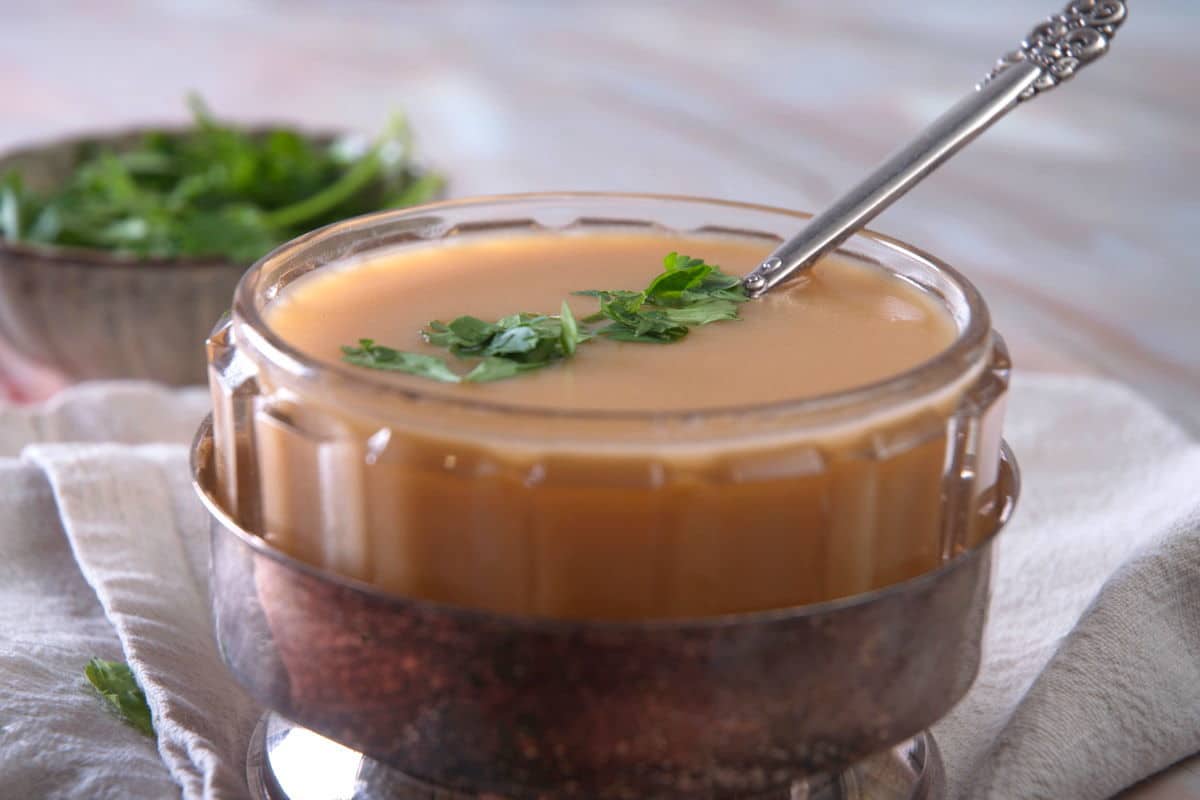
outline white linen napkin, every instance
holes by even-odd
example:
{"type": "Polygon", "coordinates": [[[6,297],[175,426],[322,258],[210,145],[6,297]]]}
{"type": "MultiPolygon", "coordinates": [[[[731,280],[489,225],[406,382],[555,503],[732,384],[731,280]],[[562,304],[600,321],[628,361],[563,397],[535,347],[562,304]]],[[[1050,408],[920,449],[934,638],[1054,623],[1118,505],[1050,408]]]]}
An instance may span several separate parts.
{"type": "MultiPolygon", "coordinates": [[[[0,797],[167,797],[174,779],[185,798],[243,798],[245,743],[259,711],[224,672],[211,637],[206,601],[207,523],[188,485],[185,447],[208,401],[200,390],[177,393],[142,385],[115,384],[71,389],[47,408],[0,412],[0,480],[0,679],[12,691],[0,692],[0,797]],[[146,691],[158,732],[157,746],[118,721],[83,686],[82,666],[91,655],[128,660],[146,691]],[[61,443],[110,439],[108,444],[61,443]]],[[[1021,376],[1013,386],[1007,435],[1023,468],[1024,488],[1017,516],[1000,541],[984,661],[979,679],[965,700],[935,728],[954,798],[1104,798],[1200,748],[1200,446],[1127,389],[1094,379],[1021,376]]]]}

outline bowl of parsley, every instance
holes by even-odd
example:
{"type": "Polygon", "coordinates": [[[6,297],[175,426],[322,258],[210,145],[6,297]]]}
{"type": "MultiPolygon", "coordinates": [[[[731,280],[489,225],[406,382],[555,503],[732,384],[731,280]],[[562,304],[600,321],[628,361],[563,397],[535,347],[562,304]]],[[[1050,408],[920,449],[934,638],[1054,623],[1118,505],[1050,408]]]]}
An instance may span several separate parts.
{"type": "Polygon", "coordinates": [[[71,380],[131,378],[181,385],[205,382],[203,341],[227,308],[241,274],[257,259],[294,236],[338,220],[381,209],[418,205],[442,195],[444,178],[413,160],[410,130],[400,119],[372,142],[359,137],[307,132],[285,125],[248,128],[217,121],[198,99],[192,98],[193,124],[177,128],[145,128],[110,134],[76,137],[0,155],[0,338],[18,354],[71,380]]]}

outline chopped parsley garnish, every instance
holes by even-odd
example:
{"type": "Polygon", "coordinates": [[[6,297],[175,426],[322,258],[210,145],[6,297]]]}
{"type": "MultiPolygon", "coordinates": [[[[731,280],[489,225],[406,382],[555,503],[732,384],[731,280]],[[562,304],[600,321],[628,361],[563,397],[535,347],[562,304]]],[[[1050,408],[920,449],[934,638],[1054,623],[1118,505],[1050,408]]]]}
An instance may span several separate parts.
{"type": "Polygon", "coordinates": [[[460,359],[476,357],[482,359],[468,372],[461,375],[450,368],[444,359],[430,355],[401,351],[378,345],[371,339],[361,339],[357,347],[343,346],[344,360],[352,364],[377,369],[404,372],[447,383],[493,381],[508,378],[573,356],[579,343],[592,337],[581,330],[565,300],[558,316],[534,314],[525,312],[511,315],[492,323],[470,316],[462,316],[449,323],[433,320],[421,334],[429,343],[446,349],[460,359]]]}
{"type": "Polygon", "coordinates": [[[599,336],[618,341],[661,344],[679,341],[694,327],[720,321],[738,319],[738,305],[748,299],[740,289],[740,279],[698,259],[672,252],[664,258],[664,270],[641,292],[622,290],[586,290],[574,294],[598,299],[601,309],[579,323],[564,300],[557,316],[522,312],[491,322],[465,315],[448,322],[434,320],[420,333],[427,343],[445,349],[458,359],[479,359],[468,372],[458,373],[441,357],[384,347],[369,339],[361,339],[357,346],[343,346],[343,359],[350,364],[375,369],[402,372],[448,383],[493,381],[509,378],[574,357],[579,345],[599,336]]]}

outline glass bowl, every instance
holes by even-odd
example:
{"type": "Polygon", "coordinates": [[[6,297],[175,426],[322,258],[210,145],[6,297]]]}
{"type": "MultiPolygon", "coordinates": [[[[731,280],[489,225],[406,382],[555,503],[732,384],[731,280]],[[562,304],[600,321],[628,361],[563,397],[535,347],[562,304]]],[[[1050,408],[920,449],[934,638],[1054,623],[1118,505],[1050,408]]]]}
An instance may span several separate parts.
{"type": "MultiPolygon", "coordinates": [[[[357,218],[301,237],[264,258],[241,279],[230,316],[209,337],[209,373],[215,411],[193,448],[197,487],[212,516],[213,601],[218,639],[229,668],[259,701],[295,722],[434,786],[512,796],[569,791],[593,798],[671,796],[744,797],[787,786],[806,775],[834,771],[915,735],[945,714],[974,679],[986,606],[992,541],[1010,515],[1017,493],[1016,465],[999,438],[1010,362],[981,297],[960,274],[920,250],[868,232],[850,239],[842,255],[879,265],[929,292],[950,311],[959,335],[942,354],[900,375],[846,392],[761,406],[638,413],[527,409],[389,383],[366,371],[312,359],[284,342],[265,322],[264,311],[285,285],[308,273],[388,248],[422,247],[454,237],[634,229],[759,238],[765,247],[802,225],[805,214],[689,197],[559,194],[470,199],[357,218]],[[636,493],[680,498],[673,489],[698,482],[727,525],[699,561],[715,563],[713,578],[746,589],[734,606],[713,609],[670,572],[688,548],[666,552],[654,569],[585,583],[584,591],[656,598],[626,605],[617,619],[579,619],[570,602],[512,604],[474,588],[476,576],[511,568],[502,557],[481,555],[489,535],[519,542],[522,530],[564,530],[571,520],[537,495],[570,487],[571,510],[606,525],[640,525],[649,541],[663,533],[622,513],[621,498],[636,493]],[[429,504],[430,535],[455,542],[454,557],[416,563],[394,547],[396,501],[429,504]],[[828,560],[771,549],[761,531],[816,531],[828,560]],[[680,466],[679,454],[720,454],[721,470],[697,476],[680,466]],[[437,571],[439,592],[404,577],[423,570],[437,571]],[[769,508],[792,507],[785,516],[755,514],[754,500],[769,508]],[[764,585],[803,587],[789,593],[763,592],[764,585]],[[595,459],[581,483],[578,460],[595,459]]],[[[591,538],[562,542],[580,552],[561,563],[587,563],[591,538]]],[[[582,580],[568,569],[545,577],[575,587],[582,580]]]]}

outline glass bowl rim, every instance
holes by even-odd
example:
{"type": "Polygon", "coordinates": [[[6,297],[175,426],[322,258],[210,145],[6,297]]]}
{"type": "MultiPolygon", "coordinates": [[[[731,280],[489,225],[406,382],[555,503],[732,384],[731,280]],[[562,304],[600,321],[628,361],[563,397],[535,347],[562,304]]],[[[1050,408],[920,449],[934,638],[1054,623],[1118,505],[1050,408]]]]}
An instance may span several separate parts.
{"type": "Polygon", "coordinates": [[[991,315],[980,292],[965,276],[939,258],[898,239],[863,228],[845,244],[865,239],[943,276],[962,293],[967,309],[967,323],[950,345],[935,356],[903,372],[850,389],[811,396],[769,402],[692,409],[634,410],[557,409],[459,396],[438,389],[440,383],[419,389],[379,380],[371,371],[316,358],[296,349],[270,327],[255,303],[256,278],[277,260],[289,258],[333,238],[366,231],[375,226],[444,211],[549,202],[628,201],[738,209],[794,218],[798,228],[813,214],[774,206],[694,196],[648,193],[571,191],[521,193],[473,196],[365,214],[327,225],[284,243],[259,259],[246,271],[236,288],[232,310],[235,328],[276,367],[299,379],[331,378],[352,389],[414,402],[432,402],[473,411],[527,417],[606,422],[687,422],[765,414],[823,414],[890,407],[937,392],[963,376],[969,368],[958,365],[979,360],[970,356],[991,342],[991,315]]]}

